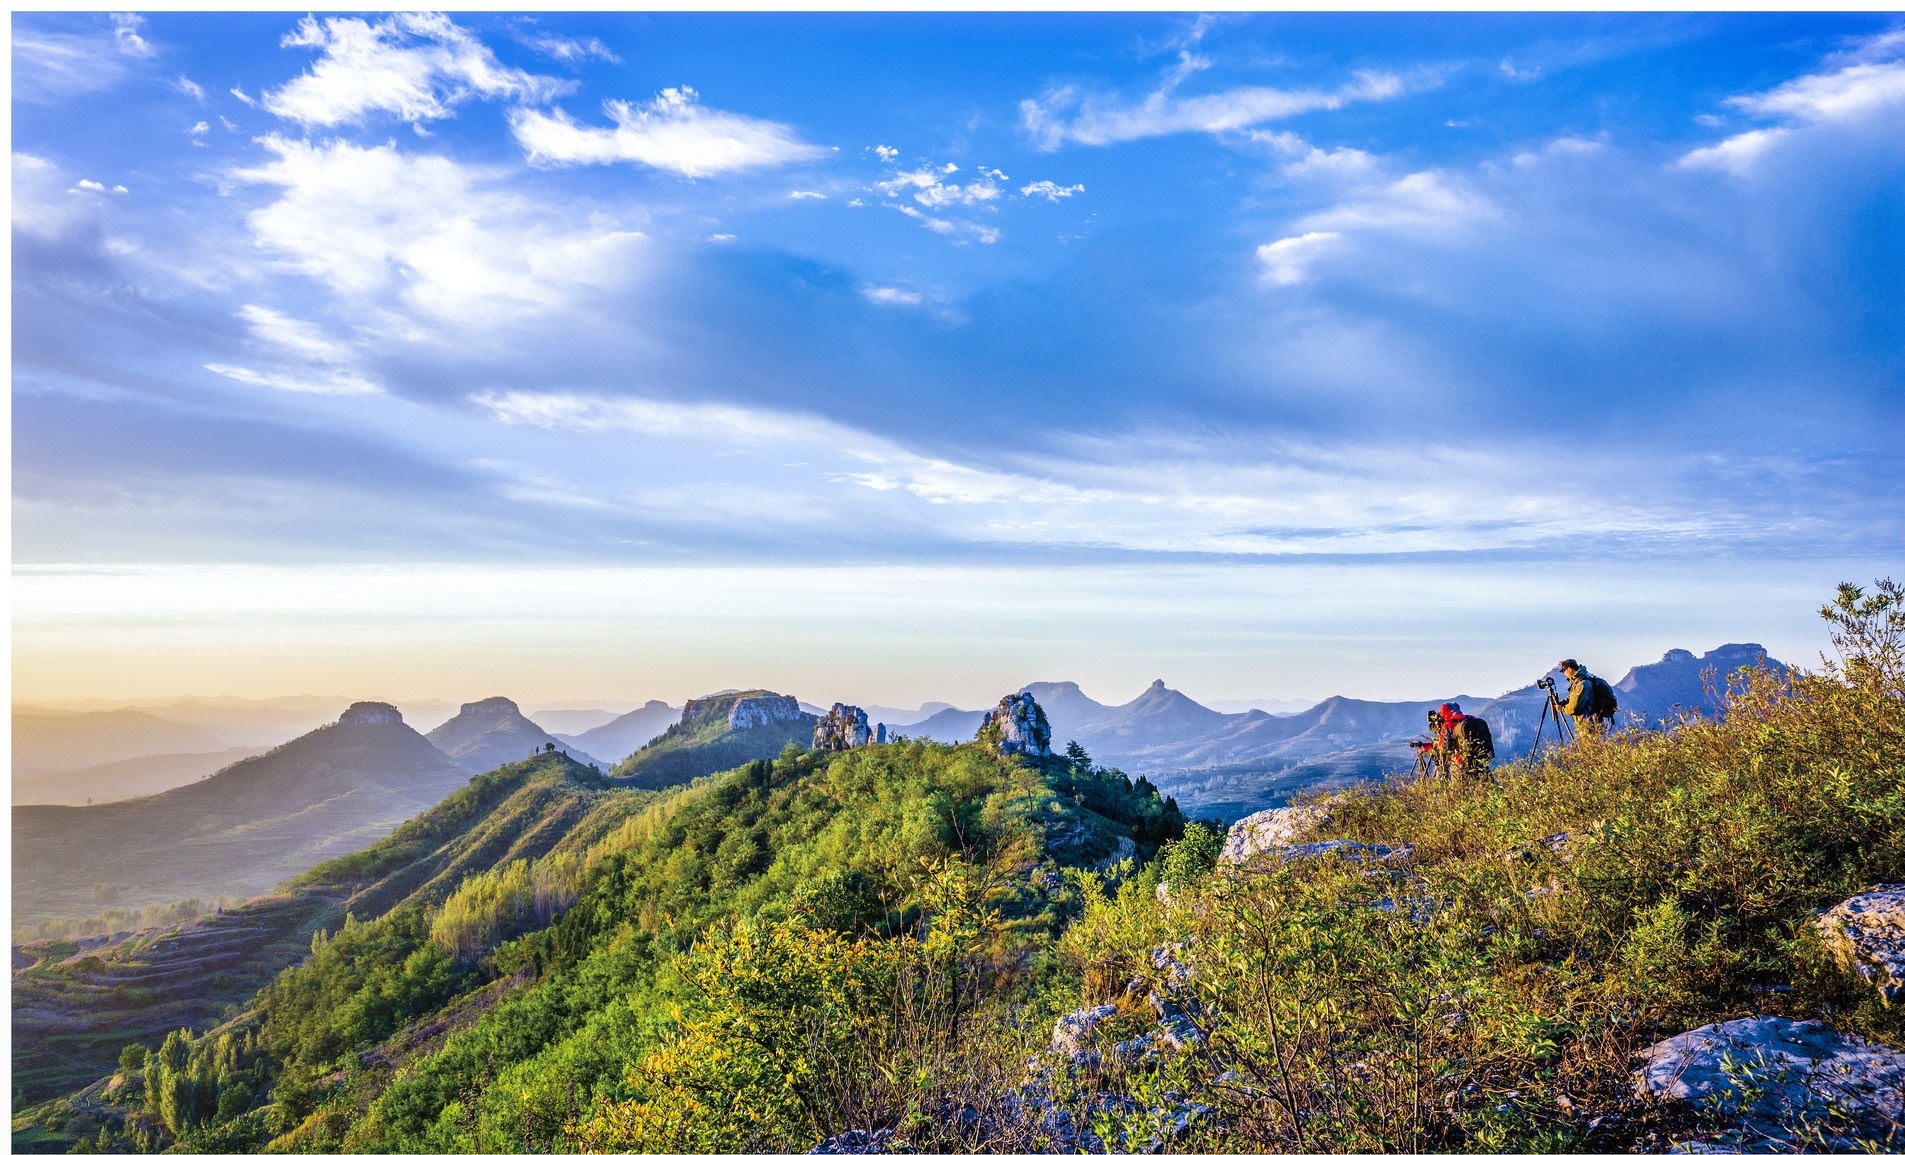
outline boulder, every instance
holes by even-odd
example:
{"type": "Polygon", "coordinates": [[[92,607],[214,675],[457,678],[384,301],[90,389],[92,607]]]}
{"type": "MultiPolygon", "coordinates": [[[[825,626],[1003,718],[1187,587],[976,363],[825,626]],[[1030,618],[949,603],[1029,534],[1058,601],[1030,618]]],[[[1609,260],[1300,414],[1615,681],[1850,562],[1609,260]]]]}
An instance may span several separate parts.
{"type": "Polygon", "coordinates": [[[1636,1088],[1642,1095],[1689,1104],[1730,1130],[1716,1138],[1730,1148],[1745,1150],[1798,1150],[1834,1146],[1834,1138],[1892,1143],[1899,1137],[1892,1131],[1905,1108],[1905,1052],[1842,1034],[1815,1020],[1797,1021],[1771,1016],[1755,1016],[1704,1026],[1662,1041],[1637,1053],[1636,1088]]]}
{"type": "Polygon", "coordinates": [[[1017,693],[1002,698],[996,708],[986,714],[974,740],[988,743],[996,737],[998,751],[1002,754],[1050,755],[1051,728],[1043,710],[1029,693],[1017,693]]]}
{"type": "Polygon", "coordinates": [[[1887,1006],[1905,994],[1905,884],[1893,883],[1871,888],[1843,901],[1815,919],[1814,923],[1846,969],[1875,986],[1887,1006]]]}
{"type": "Polygon", "coordinates": [[[1220,862],[1241,863],[1268,851],[1296,844],[1312,834],[1327,821],[1330,811],[1327,807],[1310,805],[1275,808],[1257,812],[1236,821],[1230,826],[1224,847],[1219,857],[1220,862]]]}
{"type": "Polygon", "coordinates": [[[1051,1050],[1069,1059],[1079,1059],[1087,1056],[1096,1057],[1095,1049],[1090,1042],[1091,1037],[1102,1022],[1116,1014],[1117,1007],[1108,1004],[1072,1012],[1061,1017],[1054,1026],[1051,1050]]]}
{"type": "Polygon", "coordinates": [[[835,702],[831,710],[814,725],[813,749],[819,751],[839,751],[867,746],[873,742],[873,733],[864,709],[835,702]]]}

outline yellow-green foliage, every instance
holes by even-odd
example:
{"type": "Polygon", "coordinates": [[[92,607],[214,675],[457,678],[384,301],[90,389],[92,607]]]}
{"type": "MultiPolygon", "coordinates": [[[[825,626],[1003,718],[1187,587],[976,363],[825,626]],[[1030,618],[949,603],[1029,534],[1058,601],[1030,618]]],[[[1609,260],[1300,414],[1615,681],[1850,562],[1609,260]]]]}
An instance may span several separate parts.
{"type": "Polygon", "coordinates": [[[1093,898],[1059,946],[1060,957],[1084,975],[1087,1001],[1111,999],[1132,979],[1157,984],[1147,947],[1183,941],[1212,1034],[1209,1052],[1162,1075],[1113,1074],[1126,1093],[1155,1104],[1164,1085],[1218,1108],[1227,1128],[1200,1133],[1193,1144],[1241,1150],[1572,1149],[1628,1145],[1653,1126],[1632,1101],[1630,1072],[1637,1047],[1704,1022],[1761,1012],[1823,1018],[1866,1035],[1905,1043],[1905,1016],[1837,972],[1809,924],[1813,910],[1875,884],[1905,878],[1905,605],[1888,585],[1874,598],[1847,589],[1829,610],[1844,657],[1817,675],[1748,671],[1736,679],[1724,719],[1687,720],[1672,730],[1581,741],[1536,763],[1504,766],[1491,781],[1395,782],[1340,795],[1324,837],[1415,847],[1408,869],[1370,868],[1339,856],[1281,864],[1275,856],[1172,884],[1163,902],[1144,884],[1093,898]]]}
{"type": "Polygon", "coordinates": [[[701,1151],[797,1150],[861,1120],[898,1114],[917,1089],[956,1080],[962,1023],[979,988],[975,980],[1001,924],[986,902],[982,872],[960,857],[921,862],[920,904],[930,929],[922,936],[852,936],[794,919],[762,923],[745,919],[723,922],[705,935],[681,967],[693,996],[675,1010],[676,1030],[629,1077],[627,1098],[604,1103],[575,1133],[587,1151],[701,1151]]]}

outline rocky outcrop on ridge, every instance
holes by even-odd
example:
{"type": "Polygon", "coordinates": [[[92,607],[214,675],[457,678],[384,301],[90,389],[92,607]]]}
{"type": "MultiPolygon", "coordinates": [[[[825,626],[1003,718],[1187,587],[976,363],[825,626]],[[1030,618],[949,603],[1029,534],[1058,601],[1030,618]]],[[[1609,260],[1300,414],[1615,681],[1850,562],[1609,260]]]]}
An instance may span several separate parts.
{"type": "Polygon", "coordinates": [[[986,715],[974,740],[989,744],[995,741],[1000,754],[1022,754],[1045,756],[1050,754],[1051,728],[1043,710],[1030,693],[1018,693],[1002,698],[997,707],[986,715]]]}
{"type": "Polygon", "coordinates": [[[1895,883],[1871,888],[1838,904],[1813,921],[1845,968],[1876,987],[1882,1000],[1888,1005],[1905,995],[1905,884],[1895,883]]]}
{"type": "Polygon", "coordinates": [[[1720,1121],[1721,1130],[1684,1147],[1702,1150],[1779,1151],[1855,1148],[1860,1140],[1891,1150],[1905,1134],[1898,1123],[1905,1106],[1905,1052],[1838,1033],[1820,1022],[1758,1016],[1707,1025],[1662,1041],[1636,1054],[1635,1089],[1644,1096],[1685,1103],[1720,1121]]]}
{"type": "Polygon", "coordinates": [[[813,749],[817,751],[840,751],[867,746],[873,742],[874,736],[864,709],[836,702],[831,709],[814,726],[813,749]]]}
{"type": "Polygon", "coordinates": [[[797,699],[787,695],[764,693],[758,695],[743,697],[734,702],[729,712],[727,722],[730,730],[743,730],[792,723],[800,720],[802,713],[797,699]]]}

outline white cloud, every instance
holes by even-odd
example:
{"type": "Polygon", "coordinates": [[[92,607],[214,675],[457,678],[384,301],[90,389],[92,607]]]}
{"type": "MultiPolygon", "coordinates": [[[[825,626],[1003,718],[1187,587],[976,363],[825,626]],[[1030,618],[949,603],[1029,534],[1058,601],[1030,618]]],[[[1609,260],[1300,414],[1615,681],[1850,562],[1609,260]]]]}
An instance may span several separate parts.
{"type": "Polygon", "coordinates": [[[275,159],[264,165],[231,173],[234,180],[280,189],[277,199],[249,214],[247,221],[258,244],[293,270],[318,279],[360,306],[386,305],[420,313],[466,332],[491,333],[528,314],[569,304],[581,291],[624,284],[642,269],[643,234],[600,219],[569,221],[546,202],[509,192],[497,175],[435,156],[409,157],[390,144],[368,149],[340,141],[317,144],[271,136],[261,142],[275,159]]]}
{"type": "Polygon", "coordinates": [[[132,75],[133,61],[143,58],[126,52],[126,43],[117,36],[75,34],[40,31],[16,15],[12,31],[12,61],[15,97],[40,102],[59,100],[112,87],[132,75]]]}
{"type": "Polygon", "coordinates": [[[570,392],[484,391],[468,398],[498,423],[569,432],[600,433],[627,432],[658,439],[679,439],[752,445],[798,442],[830,443],[854,438],[854,432],[823,419],[781,411],[715,403],[689,403],[630,397],[608,397],[570,392]]]}
{"type": "Polygon", "coordinates": [[[203,88],[182,73],[173,81],[172,86],[176,91],[192,98],[196,102],[203,103],[206,95],[203,88]]]}
{"type": "Polygon", "coordinates": [[[441,14],[397,14],[373,24],[359,18],[303,18],[284,45],[320,49],[321,57],[305,74],[263,95],[263,105],[275,114],[311,127],[357,122],[373,112],[387,112],[412,123],[449,117],[454,106],[473,98],[544,101],[570,89],[569,83],[503,66],[477,38],[441,14]]]}
{"type": "Polygon", "coordinates": [[[924,299],[921,293],[887,286],[869,286],[862,289],[862,294],[869,300],[877,304],[901,306],[919,306],[924,299]]]}
{"type": "Polygon", "coordinates": [[[1309,265],[1341,241],[1341,233],[1324,231],[1307,233],[1260,245],[1256,251],[1265,279],[1276,286],[1291,286],[1308,278],[1309,265]]]}
{"type": "Polygon", "coordinates": [[[1494,215],[1496,210],[1484,194],[1456,183],[1446,173],[1427,171],[1408,175],[1382,186],[1362,191],[1342,203],[1305,216],[1298,223],[1308,231],[1344,231],[1362,229],[1437,229],[1462,224],[1494,215]]]}
{"type": "Polygon", "coordinates": [[[964,220],[950,220],[925,213],[909,205],[897,204],[890,206],[935,233],[954,238],[960,243],[976,240],[983,244],[995,244],[1003,234],[999,229],[964,220]]]}
{"type": "Polygon", "coordinates": [[[1020,195],[1027,198],[1042,197],[1050,201],[1064,199],[1085,191],[1085,185],[1077,184],[1069,186],[1061,186],[1050,180],[1040,180],[1023,186],[1020,191],[1020,195]]]}
{"type": "Polygon", "coordinates": [[[1517,82],[1527,82],[1540,78],[1544,73],[1540,66],[1517,67],[1512,58],[1504,57],[1499,64],[1499,71],[1505,78],[1517,82]]]}
{"type": "Polygon", "coordinates": [[[144,59],[153,56],[155,49],[138,33],[144,22],[144,17],[130,13],[114,13],[110,16],[116,46],[121,53],[129,57],[144,59]]]}
{"type": "Polygon", "coordinates": [[[1380,165],[1375,156],[1363,150],[1342,146],[1327,150],[1317,147],[1295,133],[1287,132],[1251,132],[1248,139],[1265,145],[1285,159],[1280,170],[1287,176],[1298,178],[1318,178],[1341,181],[1356,181],[1365,179],[1378,170],[1380,165]]]}
{"type": "Polygon", "coordinates": [[[977,178],[962,184],[947,181],[943,179],[960,171],[956,164],[949,163],[937,167],[926,165],[912,171],[901,171],[888,180],[877,182],[875,188],[890,199],[910,192],[913,200],[924,207],[937,209],[954,206],[973,206],[996,200],[1002,195],[1002,188],[992,171],[980,169],[977,178]]]}
{"type": "Polygon", "coordinates": [[[314,323],[294,318],[264,306],[249,304],[239,309],[238,316],[247,323],[255,337],[277,350],[309,361],[335,365],[350,365],[357,359],[351,346],[333,339],[314,323]]]}
{"type": "Polygon", "coordinates": [[[874,150],[880,161],[887,163],[895,163],[899,155],[899,149],[883,145],[875,146],[874,150]]]}
{"type": "Polygon", "coordinates": [[[1155,91],[1136,104],[1083,93],[1071,85],[1055,89],[1038,98],[1020,102],[1021,122],[1039,148],[1052,151],[1067,142],[1089,145],[1103,145],[1157,136],[1188,132],[1219,133],[1238,131],[1268,121],[1314,111],[1336,109],[1351,103],[1389,99],[1408,91],[1411,83],[1393,73],[1361,72],[1351,81],[1332,90],[1243,87],[1197,96],[1179,96],[1169,87],[1155,91]]]}
{"type": "Polygon", "coordinates": [[[208,122],[202,120],[195,123],[192,127],[187,130],[188,135],[199,136],[209,133],[210,127],[208,122]]]}
{"type": "Polygon", "coordinates": [[[788,199],[795,200],[828,200],[827,194],[821,192],[809,190],[796,190],[788,193],[788,199]]]}
{"type": "Polygon", "coordinates": [[[621,59],[598,38],[592,37],[581,39],[546,33],[520,37],[522,43],[543,55],[567,63],[591,60],[599,60],[609,63],[621,63],[621,59]]]}
{"type": "Polygon", "coordinates": [[[1721,169],[1741,176],[1750,173],[1765,157],[1803,132],[1825,128],[1874,126],[1880,132],[1894,133],[1905,114],[1905,60],[1898,57],[1905,49],[1905,31],[1878,35],[1833,59],[1841,66],[1798,77],[1766,92],[1732,97],[1725,102],[1750,114],[1779,122],[1774,125],[1740,132],[1717,143],[1690,151],[1679,162],[1684,167],[1721,169]]]}
{"type": "Polygon", "coordinates": [[[244,384],[290,392],[326,395],[364,395],[381,393],[382,389],[375,383],[348,373],[336,371],[284,372],[274,373],[257,371],[246,367],[222,363],[208,363],[204,367],[212,372],[244,384]]]}
{"type": "Polygon", "coordinates": [[[790,127],[774,122],[707,108],[692,87],[666,88],[652,101],[639,105],[617,100],[605,101],[604,108],[615,127],[603,128],[580,125],[564,111],[511,110],[510,121],[516,140],[532,161],[556,164],[605,164],[629,162],[672,171],[688,177],[708,176],[817,159],[827,151],[802,141],[790,127]]]}
{"type": "Polygon", "coordinates": [[[245,92],[238,86],[233,86],[227,91],[242,103],[250,107],[258,107],[258,101],[245,92]]]}

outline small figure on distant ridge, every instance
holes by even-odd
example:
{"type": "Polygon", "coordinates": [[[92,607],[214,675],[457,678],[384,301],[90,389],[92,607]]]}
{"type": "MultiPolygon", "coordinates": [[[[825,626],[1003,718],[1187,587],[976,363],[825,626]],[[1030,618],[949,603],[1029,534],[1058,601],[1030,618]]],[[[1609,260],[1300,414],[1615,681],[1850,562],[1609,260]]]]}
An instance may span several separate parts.
{"type": "Polygon", "coordinates": [[[1560,711],[1573,719],[1577,737],[1583,734],[1601,734],[1618,709],[1618,701],[1611,686],[1603,679],[1591,673],[1573,658],[1565,658],[1559,665],[1569,684],[1569,692],[1565,702],[1561,703],[1560,711]]]}

